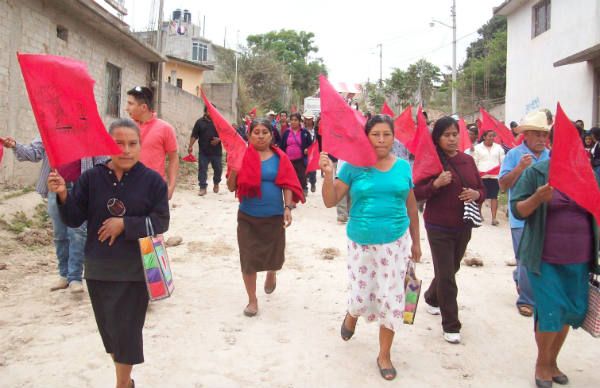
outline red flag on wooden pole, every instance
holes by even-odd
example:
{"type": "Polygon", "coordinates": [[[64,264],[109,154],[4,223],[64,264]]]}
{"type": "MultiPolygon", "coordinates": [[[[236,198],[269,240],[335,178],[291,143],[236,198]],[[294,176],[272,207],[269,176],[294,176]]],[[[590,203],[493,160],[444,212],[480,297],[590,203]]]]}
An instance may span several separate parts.
{"type": "Polygon", "coordinates": [[[459,133],[459,149],[461,152],[465,152],[465,150],[469,149],[472,147],[472,143],[469,137],[469,132],[468,132],[466,124],[463,118],[458,119],[459,133]]]}
{"type": "Polygon", "coordinates": [[[550,160],[549,177],[549,184],[566,195],[587,211],[593,214],[597,222],[600,222],[600,189],[578,132],[576,128],[563,111],[558,103],[554,125],[553,144],[550,160]]]}
{"type": "Polygon", "coordinates": [[[214,124],[220,139],[227,153],[227,163],[228,167],[238,172],[241,167],[243,159],[247,146],[244,140],[240,136],[235,129],[220,113],[207,98],[203,90],[201,92],[201,96],[208,110],[210,117],[214,124]]]}
{"type": "Polygon", "coordinates": [[[432,177],[438,175],[444,170],[440,160],[428,129],[425,117],[422,113],[422,109],[419,105],[417,116],[417,131],[415,137],[415,159],[413,167],[413,182],[418,182],[432,177]]]}
{"type": "Polygon", "coordinates": [[[511,148],[515,147],[515,140],[511,130],[506,127],[506,126],[491,115],[484,109],[480,107],[481,124],[479,128],[481,133],[488,130],[492,130],[496,133],[497,137],[495,138],[495,142],[503,144],[508,147],[511,148]]]}
{"type": "Polygon", "coordinates": [[[122,152],[107,132],[99,115],[93,91],[95,82],[87,72],[87,66],[83,63],[69,58],[51,55],[17,54],[32,108],[50,165],[55,168],[85,157],[120,154],[122,152]]]}
{"type": "Polygon", "coordinates": [[[307,151],[308,155],[308,160],[306,170],[307,173],[318,170],[319,168],[319,164],[320,154],[318,144],[319,143],[315,140],[309,147],[307,151]]]}
{"type": "Polygon", "coordinates": [[[385,100],[384,103],[382,107],[381,114],[385,114],[390,116],[393,119],[395,117],[395,113],[393,111],[389,106],[385,100]]]}
{"type": "Polygon", "coordinates": [[[416,129],[416,125],[412,117],[412,106],[409,105],[398,117],[394,122],[394,128],[395,136],[400,142],[406,146],[409,151],[413,154],[415,153],[415,149],[413,140],[415,137],[416,129]]]}
{"type": "Polygon", "coordinates": [[[320,87],[321,117],[320,125],[322,138],[322,146],[324,151],[355,166],[365,167],[374,165],[376,161],[375,151],[367,137],[364,129],[365,119],[360,112],[352,109],[343,99],[323,75],[319,75],[320,87]]]}

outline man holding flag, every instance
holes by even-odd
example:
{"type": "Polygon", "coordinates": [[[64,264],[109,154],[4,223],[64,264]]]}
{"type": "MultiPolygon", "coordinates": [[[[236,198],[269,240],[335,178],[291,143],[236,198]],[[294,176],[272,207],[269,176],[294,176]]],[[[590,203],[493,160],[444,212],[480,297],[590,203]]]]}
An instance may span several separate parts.
{"type": "MultiPolygon", "coordinates": [[[[12,137],[5,137],[4,142],[4,147],[12,149],[18,161],[42,162],[41,172],[36,185],[36,190],[42,197],[47,199],[47,210],[53,225],[54,241],[58,261],[59,279],[51,287],[51,291],[68,288],[73,293],[80,293],[84,291],[82,281],[84,253],[84,247],[87,235],[87,223],[77,228],[70,228],[63,222],[59,214],[56,194],[48,192],[47,182],[51,169],[46,151],[40,137],[36,138],[28,145],[18,143],[12,137]]],[[[74,183],[84,171],[92,168],[97,164],[102,163],[108,159],[105,157],[86,158],[61,166],[57,169],[66,181],[67,189],[71,190],[74,183]]]]}
{"type": "MultiPolygon", "coordinates": [[[[506,154],[500,170],[499,179],[499,185],[502,190],[508,190],[509,202],[513,194],[513,188],[526,168],[533,164],[549,159],[549,150],[545,147],[549,135],[550,125],[545,111],[541,110],[529,113],[517,128],[517,132],[525,134],[523,143],[512,149],[506,154]]],[[[515,218],[509,206],[509,218],[513,247],[517,266],[513,273],[513,278],[517,286],[518,296],[516,304],[520,314],[528,317],[532,315],[535,303],[530,283],[526,271],[521,264],[518,252],[525,222],[521,219],[515,218]]]]}

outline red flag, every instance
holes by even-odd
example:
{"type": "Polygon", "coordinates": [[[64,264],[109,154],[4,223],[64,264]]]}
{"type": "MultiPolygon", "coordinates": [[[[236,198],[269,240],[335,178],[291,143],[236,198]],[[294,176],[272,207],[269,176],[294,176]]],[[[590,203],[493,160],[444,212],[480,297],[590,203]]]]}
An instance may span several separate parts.
{"type": "Polygon", "coordinates": [[[578,131],[566,115],[558,102],[554,126],[553,145],[550,159],[549,178],[550,185],[565,194],[583,208],[594,215],[596,221],[600,223],[600,191],[588,157],[582,143],[578,131]]]}
{"type": "Polygon", "coordinates": [[[422,109],[419,105],[417,116],[417,131],[415,137],[416,146],[415,159],[413,167],[413,182],[417,183],[425,179],[438,175],[444,170],[440,160],[428,129],[425,117],[422,113],[422,109]]]}
{"type": "Polygon", "coordinates": [[[197,158],[192,154],[191,153],[181,159],[184,161],[193,163],[196,162],[197,162],[197,158]]]}
{"type": "Polygon", "coordinates": [[[221,141],[227,153],[227,163],[228,167],[238,172],[241,167],[243,159],[247,146],[245,142],[230,123],[226,120],[207,98],[203,90],[201,92],[201,96],[218,133],[221,141]]]}
{"type": "Polygon", "coordinates": [[[257,112],[257,107],[254,107],[249,113],[249,115],[253,115],[256,116],[257,112]]]}
{"type": "Polygon", "coordinates": [[[472,143],[469,137],[469,133],[467,129],[466,124],[463,118],[460,118],[458,122],[459,130],[459,149],[461,152],[465,152],[465,150],[469,149],[472,147],[472,143]]]}
{"type": "Polygon", "coordinates": [[[359,111],[353,110],[343,99],[323,75],[319,75],[320,87],[321,117],[320,125],[322,138],[322,147],[324,151],[355,166],[365,167],[374,165],[376,161],[376,156],[373,148],[365,133],[364,127],[366,120],[359,111]]]}
{"type": "Polygon", "coordinates": [[[395,117],[395,113],[393,111],[389,106],[385,100],[382,108],[381,113],[381,114],[385,114],[391,116],[389,117],[393,118],[395,117]]]}
{"type": "Polygon", "coordinates": [[[90,76],[84,63],[63,57],[49,55],[17,54],[34,115],[51,167],[58,167],[85,157],[120,154],[122,152],[107,132],[99,115],[93,91],[95,81],[90,76]]]}
{"type": "Polygon", "coordinates": [[[4,146],[4,139],[2,138],[0,138],[0,165],[1,163],[3,158],[4,146]]]}
{"type": "Polygon", "coordinates": [[[312,145],[308,147],[308,161],[307,165],[306,170],[307,173],[318,170],[319,168],[319,164],[320,154],[319,150],[318,143],[317,141],[314,141],[312,145]]]}
{"type": "Polygon", "coordinates": [[[297,108],[295,104],[294,104],[292,105],[291,106],[290,113],[295,113],[297,112],[297,108]]]}
{"type": "Polygon", "coordinates": [[[409,105],[398,117],[394,122],[394,128],[395,136],[400,142],[406,146],[409,151],[413,154],[415,153],[414,141],[416,130],[416,126],[414,121],[412,117],[412,106],[409,105]]]}
{"type": "Polygon", "coordinates": [[[493,130],[498,136],[494,139],[498,143],[503,144],[508,147],[511,148],[515,147],[515,140],[511,130],[507,128],[504,124],[500,122],[486,111],[486,110],[480,107],[481,123],[479,128],[481,133],[488,130],[493,130]]]}
{"type": "Polygon", "coordinates": [[[479,172],[480,176],[482,177],[486,175],[498,175],[500,171],[500,165],[497,166],[487,171],[481,172],[479,172]]]}

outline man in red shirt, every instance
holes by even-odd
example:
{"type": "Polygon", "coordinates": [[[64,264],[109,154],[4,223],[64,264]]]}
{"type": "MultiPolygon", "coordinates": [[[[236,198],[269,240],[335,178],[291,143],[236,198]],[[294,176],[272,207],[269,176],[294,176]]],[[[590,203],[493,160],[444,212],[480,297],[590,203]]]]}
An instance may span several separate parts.
{"type": "Polygon", "coordinates": [[[140,129],[141,141],[142,150],[141,148],[140,160],[143,164],[159,173],[167,183],[168,187],[168,198],[171,199],[175,189],[177,175],[179,167],[178,146],[174,128],[166,122],[158,118],[156,114],[153,110],[153,93],[151,89],[143,86],[137,86],[128,91],[126,111],[130,116],[138,125],[140,129]],[[165,162],[168,158],[168,166],[165,174],[165,162]]]}

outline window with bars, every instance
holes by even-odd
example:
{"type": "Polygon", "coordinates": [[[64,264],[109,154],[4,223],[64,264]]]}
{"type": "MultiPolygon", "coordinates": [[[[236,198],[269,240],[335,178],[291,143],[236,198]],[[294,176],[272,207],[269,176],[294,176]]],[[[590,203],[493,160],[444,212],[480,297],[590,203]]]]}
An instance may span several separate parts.
{"type": "Polygon", "coordinates": [[[107,62],[106,67],[106,98],[107,103],[106,108],[106,114],[115,117],[120,117],[120,110],[121,88],[121,68],[107,62]]]}
{"type": "Polygon", "coordinates": [[[532,38],[535,38],[537,36],[550,29],[551,23],[551,0],[542,0],[533,6],[532,11],[532,38]]]}
{"type": "Polygon", "coordinates": [[[208,58],[208,45],[200,42],[193,42],[192,45],[192,61],[206,62],[208,58]]]}

